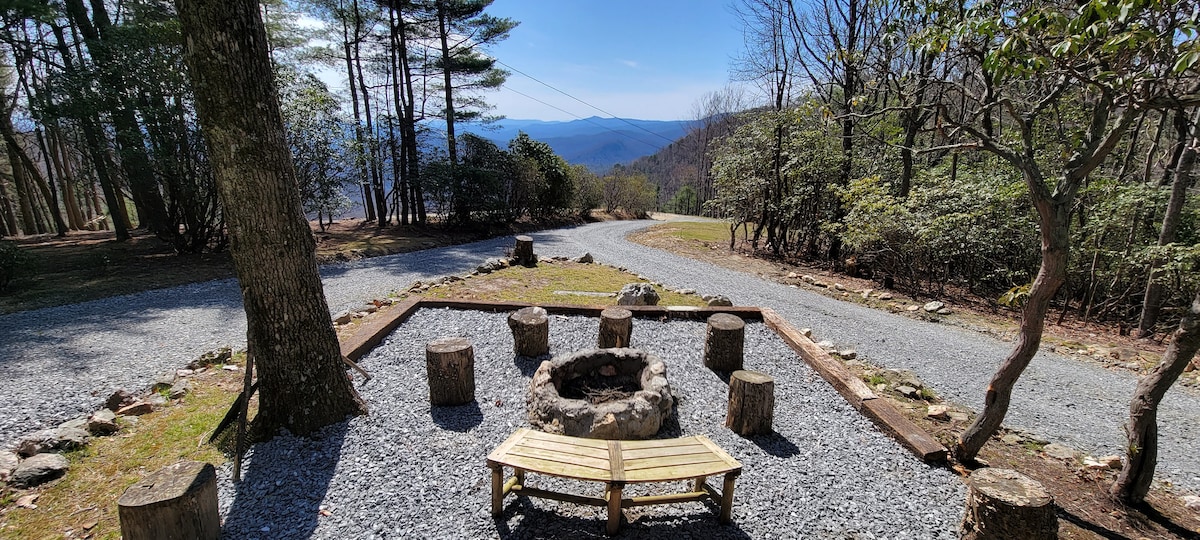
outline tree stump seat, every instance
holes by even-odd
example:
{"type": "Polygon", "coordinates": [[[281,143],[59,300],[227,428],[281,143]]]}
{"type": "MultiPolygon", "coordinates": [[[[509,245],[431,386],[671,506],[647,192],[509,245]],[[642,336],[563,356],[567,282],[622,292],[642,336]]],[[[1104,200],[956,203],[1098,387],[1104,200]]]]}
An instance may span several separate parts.
{"type": "Polygon", "coordinates": [[[467,338],[460,337],[438,338],[426,345],[426,353],[427,378],[430,390],[430,401],[432,405],[462,405],[475,400],[474,359],[473,346],[467,338]]]}
{"type": "Polygon", "coordinates": [[[961,526],[960,537],[966,540],[1000,540],[1020,538],[1027,540],[1052,540],[1058,537],[1058,526],[1053,499],[1041,484],[1032,479],[1013,470],[993,468],[982,468],[973,472],[968,480],[969,488],[966,511],[961,526]]]}
{"type": "Polygon", "coordinates": [[[514,340],[514,354],[519,356],[536,357],[548,354],[549,350],[549,318],[546,310],[540,307],[527,307],[516,311],[508,317],[507,323],[512,332],[514,340]]]}
{"type": "Polygon", "coordinates": [[[730,523],[735,481],[741,470],[741,464],[703,435],[663,440],[623,441],[570,437],[521,428],[489,454],[486,465],[491,469],[492,514],[499,515],[503,512],[503,500],[509,493],[607,508],[607,534],[614,535],[620,530],[621,509],[637,506],[711,500],[720,501],[719,523],[730,523]],[[606,484],[603,497],[591,497],[534,488],[526,484],[526,472],[606,484]],[[650,496],[623,498],[622,493],[626,484],[676,481],[691,480],[689,492],[650,496]],[[721,492],[708,485],[707,476],[725,475],[721,492]],[[504,467],[513,468],[514,476],[505,481],[504,467]]]}
{"type": "Polygon", "coordinates": [[[767,374],[755,371],[739,370],[732,373],[729,383],[727,418],[726,416],[725,426],[742,436],[770,433],[773,429],[774,389],[774,379],[767,374]]]}
{"type": "Polygon", "coordinates": [[[604,309],[601,313],[600,325],[598,339],[598,348],[616,348],[629,347],[631,342],[632,322],[632,312],[628,309],[612,307],[604,309]]]}
{"type": "Polygon", "coordinates": [[[166,538],[184,540],[215,540],[221,536],[221,526],[218,504],[215,468],[211,464],[192,461],[184,461],[163,468],[129,487],[118,500],[118,512],[122,537],[127,540],[156,540],[166,538]]]}
{"type": "Polygon", "coordinates": [[[707,321],[704,355],[704,365],[713,371],[731,372],[743,369],[744,339],[744,333],[745,323],[741,318],[731,314],[718,313],[709,317],[707,321]]]}

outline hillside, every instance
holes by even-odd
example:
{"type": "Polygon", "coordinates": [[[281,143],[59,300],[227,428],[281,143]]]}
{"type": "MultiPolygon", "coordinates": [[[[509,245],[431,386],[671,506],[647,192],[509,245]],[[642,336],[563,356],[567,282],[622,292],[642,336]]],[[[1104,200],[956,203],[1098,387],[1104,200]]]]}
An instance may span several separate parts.
{"type": "Polygon", "coordinates": [[[472,126],[469,131],[490,140],[503,147],[522,130],[535,139],[549,144],[557,154],[573,164],[582,164],[597,172],[605,171],[615,164],[627,164],[638,158],[652,154],[686,134],[690,121],[663,121],[591,117],[585,119],[569,121],[550,121],[506,119],[485,128],[472,126]]]}

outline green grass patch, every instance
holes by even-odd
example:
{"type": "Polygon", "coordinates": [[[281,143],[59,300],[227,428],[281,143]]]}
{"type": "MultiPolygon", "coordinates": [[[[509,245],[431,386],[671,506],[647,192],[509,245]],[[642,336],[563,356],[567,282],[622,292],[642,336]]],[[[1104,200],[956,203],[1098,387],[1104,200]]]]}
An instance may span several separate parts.
{"type": "Polygon", "coordinates": [[[652,227],[649,232],[665,234],[686,240],[713,243],[729,244],[729,223],[714,221],[711,222],[673,222],[652,227]]]}
{"type": "Polygon", "coordinates": [[[116,539],[121,536],[116,502],[126,488],[145,476],[165,466],[184,460],[207,462],[219,467],[227,460],[221,450],[205,442],[234,399],[243,372],[227,372],[217,369],[191,379],[194,390],[180,403],[138,418],[136,422],[124,423],[120,432],[114,436],[93,438],[87,449],[67,454],[72,467],[63,478],[47,486],[27,491],[11,491],[0,498],[0,538],[43,539],[86,536],[99,539],[116,539]],[[28,493],[39,493],[35,509],[15,508],[16,499],[28,493]]]}
{"type": "MultiPolygon", "coordinates": [[[[644,281],[631,274],[604,265],[567,262],[557,262],[553,264],[543,263],[534,268],[512,267],[429,290],[426,297],[477,300],[526,302],[536,304],[613,305],[617,302],[615,296],[593,296],[555,293],[559,291],[598,293],[616,293],[625,284],[644,281]]],[[[656,286],[655,290],[661,295],[660,305],[701,306],[707,305],[699,296],[679,294],[656,286]]]]}

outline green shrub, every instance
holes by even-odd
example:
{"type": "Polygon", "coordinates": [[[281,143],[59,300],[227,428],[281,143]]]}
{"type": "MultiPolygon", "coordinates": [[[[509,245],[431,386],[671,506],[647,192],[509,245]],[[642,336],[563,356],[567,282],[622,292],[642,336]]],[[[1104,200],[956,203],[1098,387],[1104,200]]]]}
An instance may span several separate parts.
{"type": "Polygon", "coordinates": [[[7,241],[0,241],[0,292],[5,291],[15,277],[19,268],[25,259],[25,255],[19,248],[15,242],[7,241]]]}

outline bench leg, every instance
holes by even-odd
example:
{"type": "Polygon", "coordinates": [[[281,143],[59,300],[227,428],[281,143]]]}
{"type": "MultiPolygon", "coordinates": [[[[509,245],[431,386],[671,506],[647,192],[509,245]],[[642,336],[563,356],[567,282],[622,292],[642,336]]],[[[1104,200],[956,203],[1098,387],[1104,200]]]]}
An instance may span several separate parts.
{"type": "Polygon", "coordinates": [[[491,468],[491,496],[492,515],[495,516],[502,514],[504,493],[503,484],[503,466],[491,468]]]}
{"type": "Polygon", "coordinates": [[[727,524],[731,522],[731,516],[734,494],[734,488],[737,475],[733,473],[727,473],[724,478],[722,493],[722,498],[720,512],[718,520],[720,524],[727,524]]]}
{"type": "Polygon", "coordinates": [[[701,476],[693,479],[692,487],[692,491],[697,492],[704,491],[704,487],[707,477],[701,476]]]}
{"type": "Polygon", "coordinates": [[[606,492],[607,500],[607,526],[606,531],[608,535],[615,535],[619,531],[622,514],[621,509],[621,504],[623,484],[616,482],[608,484],[606,492]]]}

